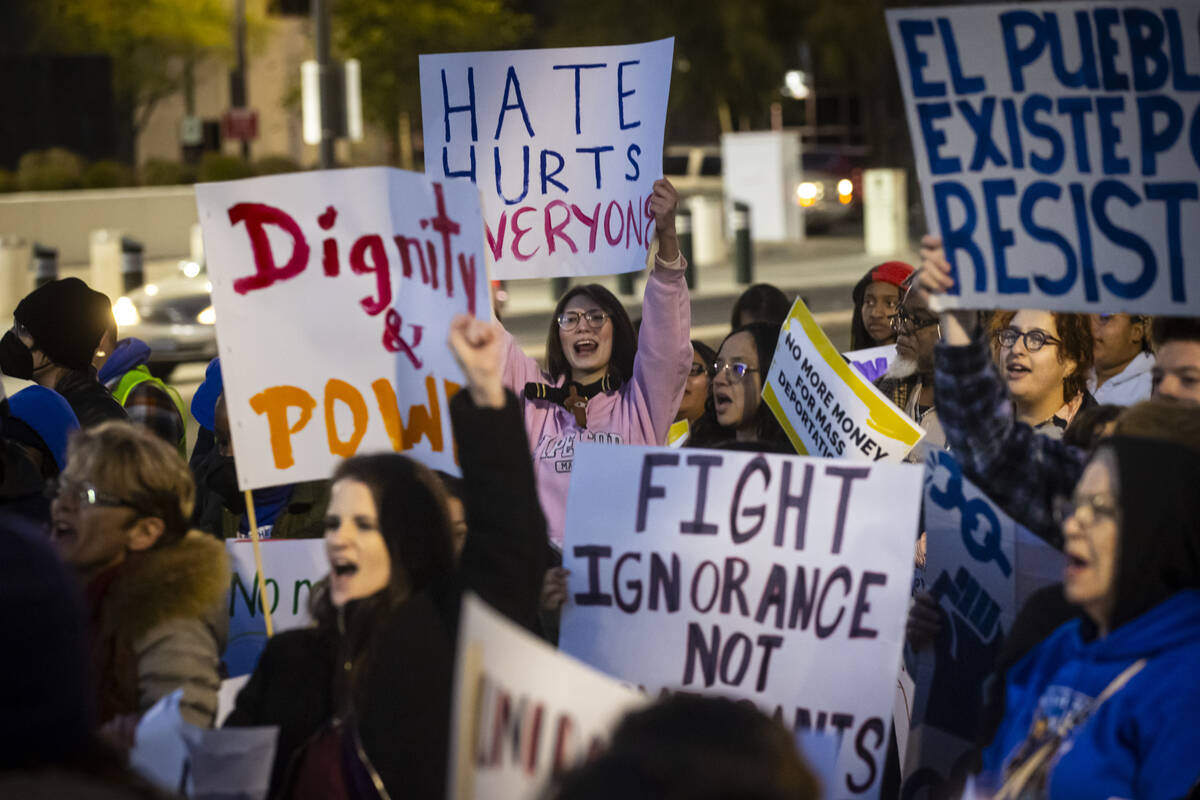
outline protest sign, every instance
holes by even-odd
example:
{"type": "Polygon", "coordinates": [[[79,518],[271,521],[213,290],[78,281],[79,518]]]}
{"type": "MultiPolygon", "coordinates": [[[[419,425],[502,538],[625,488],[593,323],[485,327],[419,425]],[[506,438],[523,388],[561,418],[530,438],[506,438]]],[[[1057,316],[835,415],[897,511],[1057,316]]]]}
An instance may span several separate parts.
{"type": "Polygon", "coordinates": [[[460,312],[491,319],[478,198],[472,186],[457,182],[432,182],[420,174],[382,168],[302,173],[196,186],[196,193],[211,283],[220,356],[240,488],[247,489],[326,478],[339,461],[358,452],[401,450],[434,468],[457,474],[447,403],[464,381],[446,343],[451,317],[460,312]]]}
{"type": "Polygon", "coordinates": [[[476,182],[482,196],[487,243],[497,279],[610,274],[643,269],[655,222],[648,206],[653,182],[662,176],[664,126],[672,68],[673,38],[627,46],[420,55],[419,67],[427,174],[434,180],[464,179],[476,182]]]}
{"type": "Polygon", "coordinates": [[[874,383],[885,374],[892,361],[896,359],[896,344],[880,346],[842,353],[868,382],[874,383]]]}
{"type": "Polygon", "coordinates": [[[468,593],[463,600],[453,702],[449,797],[458,800],[473,798],[540,798],[549,778],[580,763],[589,754],[601,749],[623,713],[649,702],[644,695],[564,655],[494,611],[477,597],[468,593]]]}
{"type": "MultiPolygon", "coordinates": [[[[310,623],[309,602],[313,585],[327,575],[329,568],[323,539],[303,539],[299,540],[264,540],[261,544],[266,575],[264,586],[275,632],[306,626],[310,623]]],[[[233,570],[227,607],[230,619],[227,647],[223,657],[231,677],[252,673],[267,639],[258,574],[250,540],[228,540],[226,544],[233,570]]]]}
{"type": "Polygon", "coordinates": [[[911,580],[922,477],[920,466],[887,463],[867,464],[738,452],[582,444],[578,445],[568,501],[564,565],[570,572],[560,648],[614,677],[639,684],[653,695],[665,689],[723,694],[752,701],[796,732],[821,729],[839,736],[838,776],[830,797],[875,797],[878,791],[886,751],[911,580]]]}
{"type": "Polygon", "coordinates": [[[957,282],[943,305],[964,308],[1031,308],[1082,312],[1195,313],[1200,293],[1200,269],[1185,266],[1186,254],[1200,246],[1200,46],[1195,35],[1200,7],[1196,3],[1133,4],[1123,8],[1079,2],[888,10],[887,21],[904,95],[926,216],[934,233],[940,233],[957,282]]]}
{"type": "Polygon", "coordinates": [[[783,325],[774,358],[763,381],[763,398],[778,420],[798,453],[855,460],[900,462],[924,435],[924,431],[893,404],[839,354],[802,301],[797,299],[783,325]]]}
{"type": "Polygon", "coordinates": [[[984,683],[992,670],[1004,638],[1024,600],[1036,590],[1062,578],[1063,556],[1010,518],[965,477],[958,462],[946,451],[932,451],[927,458],[925,518],[927,541],[926,573],[931,583],[930,591],[946,615],[942,633],[912,659],[915,685],[911,730],[904,762],[905,796],[946,796],[946,786],[961,787],[978,730],[984,683]]]}

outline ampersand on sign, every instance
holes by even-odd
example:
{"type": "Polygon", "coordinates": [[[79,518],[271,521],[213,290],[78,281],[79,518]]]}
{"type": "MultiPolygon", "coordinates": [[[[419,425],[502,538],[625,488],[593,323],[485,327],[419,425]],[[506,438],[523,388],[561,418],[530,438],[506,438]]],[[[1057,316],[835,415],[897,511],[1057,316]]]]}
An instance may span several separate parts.
{"type": "Polygon", "coordinates": [[[399,314],[393,309],[389,309],[385,317],[385,323],[382,341],[385,348],[391,352],[404,352],[415,368],[421,368],[423,363],[414,351],[420,344],[423,336],[423,326],[414,324],[409,326],[413,329],[412,340],[411,344],[403,338],[402,333],[403,322],[399,314]]]}

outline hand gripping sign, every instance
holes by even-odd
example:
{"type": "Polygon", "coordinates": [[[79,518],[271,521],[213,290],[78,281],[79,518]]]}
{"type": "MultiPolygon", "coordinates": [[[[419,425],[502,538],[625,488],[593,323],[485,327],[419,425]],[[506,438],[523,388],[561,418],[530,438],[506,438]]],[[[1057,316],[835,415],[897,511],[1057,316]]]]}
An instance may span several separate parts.
{"type": "Polygon", "coordinates": [[[1195,3],[1127,4],[1123,7],[1091,3],[1062,3],[893,9],[886,16],[905,99],[926,217],[942,238],[958,283],[943,305],[962,308],[1035,308],[1067,311],[1189,315],[1195,313],[1200,297],[1200,274],[1191,255],[1200,245],[1200,45],[1196,35],[1200,6],[1195,3]]]}
{"type": "Polygon", "coordinates": [[[662,175],[663,137],[672,66],[673,38],[628,46],[420,55],[420,78],[427,174],[435,181],[470,180],[482,194],[487,244],[496,279],[620,273],[643,269],[655,224],[649,205],[653,182],[662,175]]]}
{"type": "Polygon", "coordinates": [[[457,474],[447,403],[464,381],[446,343],[450,319],[458,312],[491,318],[478,195],[469,183],[432,181],[421,175],[384,167],[304,173],[196,186],[196,193],[211,281],[219,347],[240,488],[249,489],[328,477],[337,462],[358,452],[401,450],[434,468],[457,474]]]}
{"type": "Polygon", "coordinates": [[[663,690],[721,694],[752,701],[796,732],[823,731],[838,738],[838,759],[829,797],[876,797],[883,770],[913,568],[912,563],[923,471],[919,466],[699,450],[584,444],[578,446],[568,505],[563,565],[571,571],[560,645],[564,651],[617,678],[639,684],[653,695],[663,690]]]}
{"type": "Polygon", "coordinates": [[[877,388],[839,354],[802,301],[797,299],[783,325],[774,358],[763,382],[763,398],[781,424],[798,453],[855,460],[900,462],[924,435],[924,431],[891,403],[877,388]]]}

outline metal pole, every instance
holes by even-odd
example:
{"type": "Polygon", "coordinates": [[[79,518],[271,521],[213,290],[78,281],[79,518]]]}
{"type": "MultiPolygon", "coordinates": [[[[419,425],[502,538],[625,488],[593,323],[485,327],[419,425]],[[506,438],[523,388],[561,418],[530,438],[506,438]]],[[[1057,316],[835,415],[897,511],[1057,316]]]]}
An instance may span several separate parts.
{"type": "Polygon", "coordinates": [[[145,283],[144,275],[144,264],[143,257],[144,247],[142,243],[129,237],[121,237],[121,269],[123,281],[123,291],[127,294],[145,283]]]}
{"type": "Polygon", "coordinates": [[[689,289],[696,289],[696,276],[693,256],[692,211],[687,207],[682,205],[677,212],[676,219],[676,227],[679,250],[686,263],[685,279],[689,289]]]}
{"type": "MultiPolygon", "coordinates": [[[[235,0],[234,7],[234,39],[236,62],[236,67],[231,80],[231,106],[235,108],[245,108],[247,104],[246,77],[246,35],[245,0],[235,0]]],[[[248,139],[241,139],[241,154],[244,161],[250,161],[250,143],[248,139]]]]}
{"type": "Polygon", "coordinates": [[[750,205],[737,200],[734,204],[733,219],[733,226],[735,237],[736,282],[745,285],[753,283],[753,253],[751,239],[750,214],[750,205]]]}
{"type": "Polygon", "coordinates": [[[319,165],[321,169],[331,169],[335,163],[334,147],[335,135],[333,99],[336,95],[330,83],[335,76],[330,57],[330,37],[327,0],[312,0],[312,11],[315,31],[316,47],[316,57],[319,72],[318,89],[321,123],[321,138],[319,144],[319,165]]]}
{"type": "Polygon", "coordinates": [[[34,242],[33,255],[35,270],[35,288],[57,280],[58,274],[58,249],[34,242]]]}

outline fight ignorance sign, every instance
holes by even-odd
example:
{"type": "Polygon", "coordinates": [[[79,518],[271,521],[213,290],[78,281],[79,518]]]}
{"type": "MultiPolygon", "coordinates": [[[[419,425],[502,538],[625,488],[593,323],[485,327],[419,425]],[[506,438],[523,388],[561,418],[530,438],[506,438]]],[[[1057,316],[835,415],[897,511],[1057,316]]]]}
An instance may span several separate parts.
{"type": "Polygon", "coordinates": [[[559,647],[615,678],[639,685],[655,696],[664,690],[722,694],[752,701],[796,732],[821,731],[839,738],[836,785],[828,787],[828,797],[876,797],[883,769],[910,590],[923,471],[919,466],[717,451],[583,444],[578,446],[568,507],[563,565],[571,571],[559,647]]]}
{"type": "Polygon", "coordinates": [[[1039,308],[1064,311],[1193,314],[1200,299],[1200,269],[1186,265],[1200,243],[1200,41],[1196,34],[1200,5],[1031,3],[1027,4],[893,10],[886,17],[905,99],[926,216],[932,232],[940,234],[959,283],[946,305],[967,308],[1039,308]]]}

